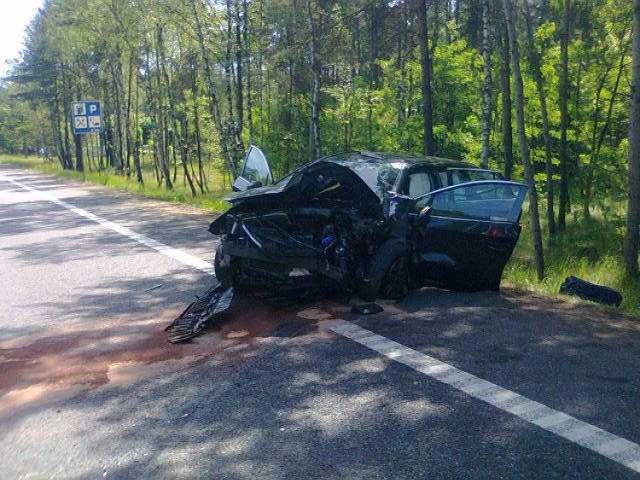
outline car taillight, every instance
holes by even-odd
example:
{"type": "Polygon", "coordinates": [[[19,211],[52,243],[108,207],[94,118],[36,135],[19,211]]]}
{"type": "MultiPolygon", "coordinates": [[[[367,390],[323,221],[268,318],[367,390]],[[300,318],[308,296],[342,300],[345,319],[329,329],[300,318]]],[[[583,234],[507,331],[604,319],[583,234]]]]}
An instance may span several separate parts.
{"type": "Polygon", "coordinates": [[[491,238],[502,238],[505,236],[505,232],[503,228],[498,226],[492,226],[487,230],[486,235],[491,238]]]}

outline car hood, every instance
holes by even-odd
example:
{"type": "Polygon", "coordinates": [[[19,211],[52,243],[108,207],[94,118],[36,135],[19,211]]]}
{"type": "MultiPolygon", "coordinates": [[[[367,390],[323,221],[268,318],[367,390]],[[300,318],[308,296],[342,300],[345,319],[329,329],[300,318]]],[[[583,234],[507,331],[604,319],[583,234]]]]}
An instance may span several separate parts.
{"type": "Polygon", "coordinates": [[[213,222],[210,227],[210,231],[217,234],[222,233],[227,214],[242,210],[244,212],[303,205],[312,201],[316,203],[338,203],[345,207],[358,209],[367,215],[376,216],[382,215],[382,201],[378,196],[357,174],[347,167],[327,160],[318,160],[302,167],[275,185],[260,187],[232,194],[224,199],[232,204],[232,208],[213,222]]]}
{"type": "Polygon", "coordinates": [[[288,177],[273,185],[256,188],[232,194],[225,199],[233,205],[241,203],[257,201],[270,201],[275,198],[279,201],[287,202],[292,201],[297,202],[319,196],[330,199],[334,194],[337,198],[348,193],[350,199],[356,207],[364,207],[379,206],[381,201],[377,194],[352,170],[345,166],[328,160],[318,160],[302,167],[288,177]]]}

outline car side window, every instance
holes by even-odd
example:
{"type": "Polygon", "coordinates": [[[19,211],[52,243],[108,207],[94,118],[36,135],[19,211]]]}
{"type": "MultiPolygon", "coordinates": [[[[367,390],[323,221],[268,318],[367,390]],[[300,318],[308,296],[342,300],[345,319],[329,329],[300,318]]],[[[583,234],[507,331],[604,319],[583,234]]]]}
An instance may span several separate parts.
{"type": "Polygon", "coordinates": [[[470,169],[463,169],[453,168],[448,170],[451,175],[452,185],[456,185],[473,181],[488,180],[494,180],[499,179],[494,172],[486,170],[468,168],[470,169]]]}
{"type": "Polygon", "coordinates": [[[419,170],[408,173],[405,189],[405,194],[412,198],[418,197],[426,194],[438,188],[438,186],[435,182],[435,179],[430,171],[423,170],[419,170]]]}
{"type": "Polygon", "coordinates": [[[496,221],[514,221],[514,215],[515,207],[520,207],[527,189],[518,185],[499,183],[481,183],[462,186],[426,196],[416,202],[416,208],[420,210],[426,206],[432,206],[432,216],[438,216],[473,220],[496,221]]]}

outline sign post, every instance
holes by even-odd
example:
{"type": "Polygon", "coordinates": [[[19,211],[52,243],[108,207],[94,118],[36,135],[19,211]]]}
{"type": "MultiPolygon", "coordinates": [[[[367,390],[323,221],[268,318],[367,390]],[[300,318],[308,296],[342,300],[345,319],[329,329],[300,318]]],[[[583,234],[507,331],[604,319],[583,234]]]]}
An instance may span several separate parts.
{"type": "Polygon", "coordinates": [[[83,172],[84,177],[84,168],[83,147],[82,136],[94,133],[100,133],[102,130],[101,105],[99,101],[93,100],[85,100],[76,102],[72,104],[72,125],[73,129],[76,154],[76,170],[83,172]]]}
{"type": "Polygon", "coordinates": [[[100,133],[102,129],[101,112],[101,103],[98,101],[92,100],[73,102],[72,118],[73,130],[75,135],[81,135],[95,133],[100,133]]]}

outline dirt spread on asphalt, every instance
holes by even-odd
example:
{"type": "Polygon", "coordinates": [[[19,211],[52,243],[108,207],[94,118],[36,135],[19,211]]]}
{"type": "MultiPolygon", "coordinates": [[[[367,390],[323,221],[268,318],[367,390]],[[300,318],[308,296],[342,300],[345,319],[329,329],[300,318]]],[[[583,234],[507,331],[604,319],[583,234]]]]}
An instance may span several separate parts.
{"type": "MultiPolygon", "coordinates": [[[[255,297],[241,299],[217,325],[212,326],[201,336],[188,343],[176,345],[167,342],[164,328],[179,312],[174,309],[154,313],[150,316],[102,319],[49,330],[42,333],[20,337],[0,343],[0,418],[34,406],[47,406],[89,390],[109,384],[129,384],[145,378],[190,368],[213,357],[224,362],[241,362],[253,355],[267,338],[298,336],[317,331],[318,325],[335,318],[357,320],[345,303],[327,301],[311,304],[274,304],[255,297]]],[[[501,294],[462,294],[442,292],[432,295],[428,290],[414,294],[422,301],[399,304],[384,301],[382,317],[409,318],[419,314],[422,308],[454,314],[484,308],[512,310],[514,316],[534,315],[539,321],[564,322],[594,328],[593,337],[605,343],[619,331],[640,332],[640,323],[629,316],[593,305],[568,299],[556,299],[506,288],[501,294]]]]}
{"type": "Polygon", "coordinates": [[[15,413],[19,410],[36,404],[53,403],[87,390],[109,384],[131,383],[150,376],[177,371],[197,365],[214,356],[228,362],[242,362],[259,347],[261,339],[268,336],[282,324],[296,317],[297,307],[275,306],[253,297],[241,300],[218,324],[210,327],[205,334],[186,344],[175,345],[167,342],[164,328],[176,311],[153,312],[154,318],[137,318],[125,317],[77,324],[72,327],[49,329],[47,332],[0,342],[0,417],[15,413]]]}

